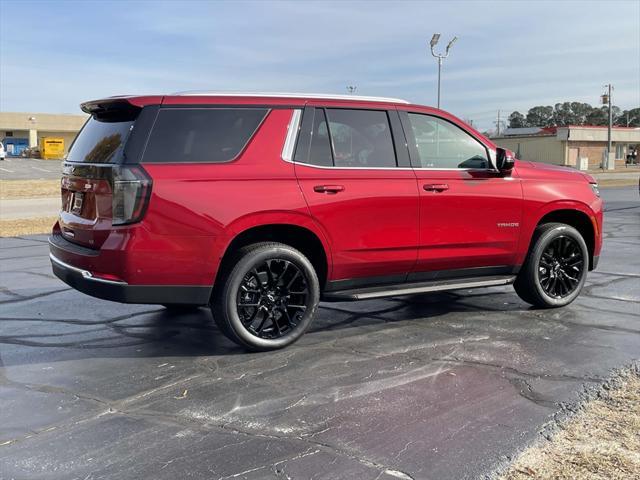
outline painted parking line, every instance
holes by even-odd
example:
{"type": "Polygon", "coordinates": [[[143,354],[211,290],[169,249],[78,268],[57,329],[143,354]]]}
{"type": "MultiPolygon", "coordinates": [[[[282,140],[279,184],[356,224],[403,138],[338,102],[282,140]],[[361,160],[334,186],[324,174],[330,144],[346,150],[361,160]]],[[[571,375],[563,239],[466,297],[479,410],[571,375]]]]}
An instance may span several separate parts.
{"type": "Polygon", "coordinates": [[[3,168],[0,167],[0,170],[10,173],[14,173],[14,171],[12,170],[10,170],[3,168]]]}
{"type": "Polygon", "coordinates": [[[40,171],[49,173],[53,173],[53,171],[40,168],[39,167],[31,166],[32,169],[40,171]]]}

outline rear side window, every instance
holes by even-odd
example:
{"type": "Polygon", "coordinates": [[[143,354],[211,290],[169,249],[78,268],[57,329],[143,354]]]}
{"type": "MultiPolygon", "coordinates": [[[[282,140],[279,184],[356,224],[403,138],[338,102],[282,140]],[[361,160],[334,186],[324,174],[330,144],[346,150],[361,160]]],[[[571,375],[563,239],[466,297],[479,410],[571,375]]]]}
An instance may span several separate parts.
{"type": "Polygon", "coordinates": [[[181,108],[177,109],[160,109],[142,160],[148,163],[219,163],[233,160],[243,149],[267,114],[268,109],[240,108],[181,108]]]}
{"type": "Polygon", "coordinates": [[[105,121],[91,117],[82,129],[72,145],[67,157],[67,161],[74,162],[97,163],[119,163],[122,153],[123,147],[126,142],[134,123],[133,121],[105,121]]]}

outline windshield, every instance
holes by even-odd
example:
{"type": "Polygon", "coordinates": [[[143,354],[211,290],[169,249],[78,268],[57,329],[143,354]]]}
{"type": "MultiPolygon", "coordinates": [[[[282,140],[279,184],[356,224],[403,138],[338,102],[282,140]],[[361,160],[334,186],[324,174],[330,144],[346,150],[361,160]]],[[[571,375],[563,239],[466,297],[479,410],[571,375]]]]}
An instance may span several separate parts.
{"type": "Polygon", "coordinates": [[[68,154],[67,161],[73,162],[96,163],[119,163],[122,155],[123,148],[135,121],[128,121],[110,122],[96,119],[92,117],[85,125],[74,142],[68,154]]]}

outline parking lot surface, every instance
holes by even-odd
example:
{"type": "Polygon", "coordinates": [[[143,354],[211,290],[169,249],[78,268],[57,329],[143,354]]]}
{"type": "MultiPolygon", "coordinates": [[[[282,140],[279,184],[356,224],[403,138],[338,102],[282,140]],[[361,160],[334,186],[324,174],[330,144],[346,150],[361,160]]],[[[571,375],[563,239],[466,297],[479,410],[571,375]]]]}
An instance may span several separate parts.
{"type": "Polygon", "coordinates": [[[296,345],[278,352],[247,354],[218,333],[207,308],[178,317],[157,306],[122,305],[94,299],[70,289],[51,275],[45,236],[1,240],[0,339],[0,478],[61,479],[289,478],[296,479],[455,479],[488,477],[534,440],[561,414],[580,401],[585,390],[597,388],[615,369],[639,360],[640,354],[640,201],[636,188],[605,189],[605,247],[598,270],[590,274],[583,295],[568,308],[536,311],[519,300],[511,286],[352,303],[323,304],[312,328],[296,345]]]}
{"type": "Polygon", "coordinates": [[[62,171],[62,161],[58,160],[47,160],[16,157],[6,157],[4,161],[0,161],[0,178],[7,180],[45,179],[59,179],[62,171]]]}

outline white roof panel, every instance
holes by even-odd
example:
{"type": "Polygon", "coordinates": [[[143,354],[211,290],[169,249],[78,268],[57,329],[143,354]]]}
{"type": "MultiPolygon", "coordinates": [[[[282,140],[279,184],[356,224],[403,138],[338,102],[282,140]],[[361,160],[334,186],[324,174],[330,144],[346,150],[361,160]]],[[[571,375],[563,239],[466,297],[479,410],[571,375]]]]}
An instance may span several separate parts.
{"type": "Polygon", "coordinates": [[[277,98],[302,98],[317,99],[340,100],[349,100],[373,102],[400,103],[409,104],[410,102],[403,99],[382,97],[333,94],[307,93],[271,92],[241,92],[219,91],[186,91],[184,92],[178,92],[171,94],[178,96],[205,96],[238,97],[254,97],[277,98]]]}

